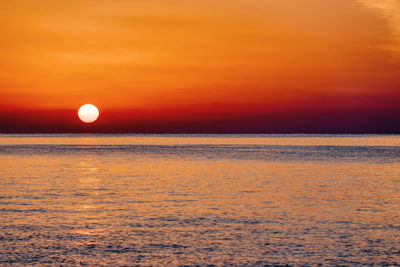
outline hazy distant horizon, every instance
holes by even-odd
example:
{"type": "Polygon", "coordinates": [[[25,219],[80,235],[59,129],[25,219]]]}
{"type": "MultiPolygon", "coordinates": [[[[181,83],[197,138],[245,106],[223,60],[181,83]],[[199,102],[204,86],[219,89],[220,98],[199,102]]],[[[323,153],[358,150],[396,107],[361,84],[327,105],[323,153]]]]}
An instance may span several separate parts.
{"type": "Polygon", "coordinates": [[[143,115],[143,113],[101,112],[97,121],[89,124],[82,123],[78,118],[76,111],[72,110],[67,112],[44,111],[37,117],[34,112],[21,112],[17,114],[0,114],[0,133],[219,133],[223,134],[236,133],[294,134],[299,133],[354,134],[375,134],[400,134],[399,113],[385,114],[376,114],[372,112],[365,114],[344,113],[332,114],[319,113],[297,116],[285,114],[245,114],[240,116],[211,114],[198,114],[194,117],[186,118],[184,112],[171,116],[167,119],[160,119],[160,113],[143,115]]]}

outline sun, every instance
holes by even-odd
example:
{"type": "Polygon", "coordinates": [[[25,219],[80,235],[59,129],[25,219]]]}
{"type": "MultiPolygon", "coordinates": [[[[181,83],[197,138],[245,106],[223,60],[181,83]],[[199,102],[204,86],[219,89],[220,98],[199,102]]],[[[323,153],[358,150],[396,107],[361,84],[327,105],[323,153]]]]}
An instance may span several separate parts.
{"type": "Polygon", "coordinates": [[[78,111],[78,115],[81,120],[86,123],[91,123],[95,121],[96,121],[99,116],[99,111],[97,107],[91,104],[86,104],[82,106],[81,106],[78,111]]]}

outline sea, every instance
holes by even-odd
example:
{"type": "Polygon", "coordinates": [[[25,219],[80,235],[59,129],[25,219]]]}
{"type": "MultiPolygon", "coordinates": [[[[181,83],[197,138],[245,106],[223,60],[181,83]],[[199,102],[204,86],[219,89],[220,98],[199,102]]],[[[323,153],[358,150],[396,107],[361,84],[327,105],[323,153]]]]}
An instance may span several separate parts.
{"type": "Polygon", "coordinates": [[[0,266],[337,266],[400,266],[400,135],[180,135],[6,134],[0,136],[0,266]]]}

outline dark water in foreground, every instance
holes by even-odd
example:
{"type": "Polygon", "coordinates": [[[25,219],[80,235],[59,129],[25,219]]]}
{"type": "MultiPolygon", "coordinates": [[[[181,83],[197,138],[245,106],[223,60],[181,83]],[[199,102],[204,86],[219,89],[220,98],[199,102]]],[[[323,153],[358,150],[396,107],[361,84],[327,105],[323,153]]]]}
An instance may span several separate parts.
{"type": "Polygon", "coordinates": [[[400,265],[400,136],[356,136],[220,135],[142,136],[94,135],[0,135],[0,265],[68,265],[130,266],[135,265],[178,265],[257,266],[286,264],[293,265],[400,265]]]}

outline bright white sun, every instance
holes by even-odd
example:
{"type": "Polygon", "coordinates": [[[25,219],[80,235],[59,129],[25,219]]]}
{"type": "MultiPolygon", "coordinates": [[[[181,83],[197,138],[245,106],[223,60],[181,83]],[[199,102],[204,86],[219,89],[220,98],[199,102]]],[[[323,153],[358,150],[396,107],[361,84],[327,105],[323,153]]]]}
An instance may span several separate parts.
{"type": "Polygon", "coordinates": [[[86,123],[91,123],[95,121],[96,121],[99,116],[99,111],[96,106],[95,106],[91,104],[86,104],[82,106],[81,106],[78,111],[78,115],[81,120],[86,123]]]}

